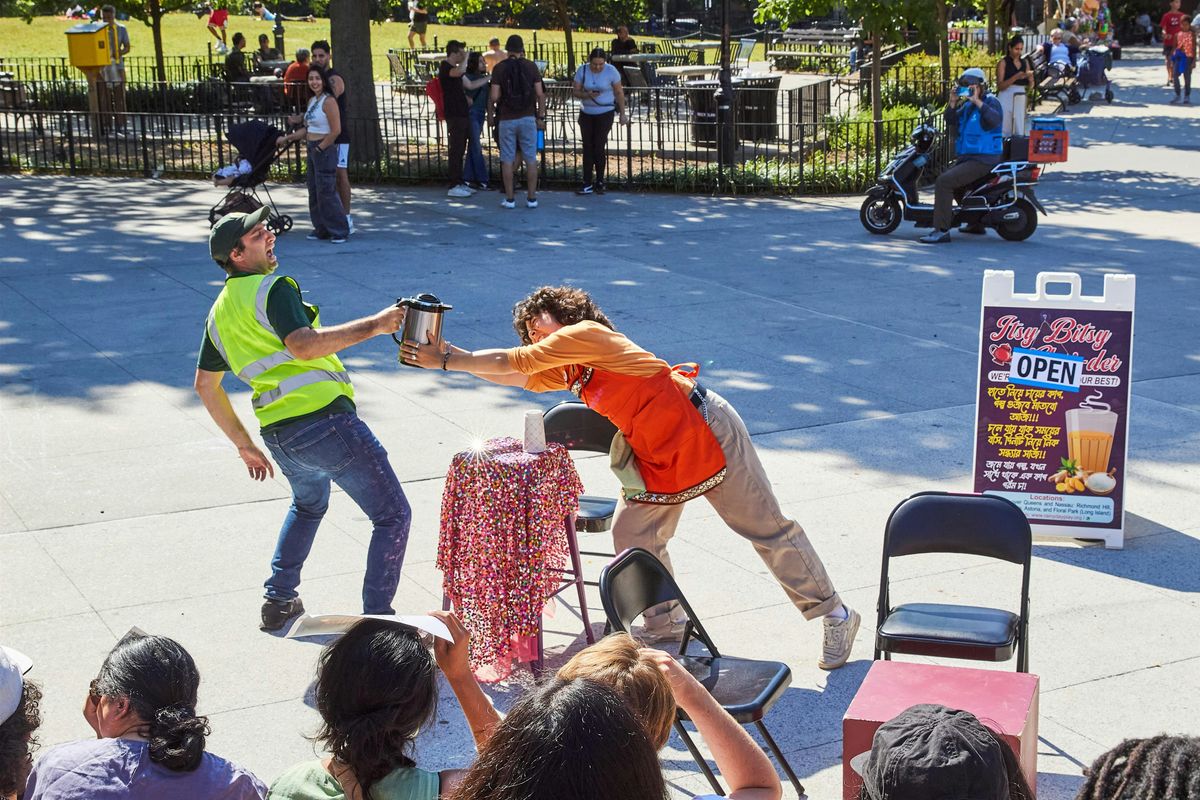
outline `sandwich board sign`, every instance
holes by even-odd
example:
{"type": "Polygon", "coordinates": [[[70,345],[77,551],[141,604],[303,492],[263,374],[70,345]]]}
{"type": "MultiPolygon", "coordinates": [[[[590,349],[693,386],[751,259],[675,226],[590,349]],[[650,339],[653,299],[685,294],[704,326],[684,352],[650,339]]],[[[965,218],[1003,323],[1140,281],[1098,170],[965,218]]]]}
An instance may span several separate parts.
{"type": "Polygon", "coordinates": [[[1033,294],[1016,294],[1013,271],[988,270],[984,273],[973,470],[974,491],[1006,497],[1024,511],[1036,535],[1103,540],[1107,548],[1123,547],[1124,509],[1134,303],[1136,278],[1131,274],[1105,274],[1103,295],[1083,295],[1078,273],[1039,272],[1033,294]]]}

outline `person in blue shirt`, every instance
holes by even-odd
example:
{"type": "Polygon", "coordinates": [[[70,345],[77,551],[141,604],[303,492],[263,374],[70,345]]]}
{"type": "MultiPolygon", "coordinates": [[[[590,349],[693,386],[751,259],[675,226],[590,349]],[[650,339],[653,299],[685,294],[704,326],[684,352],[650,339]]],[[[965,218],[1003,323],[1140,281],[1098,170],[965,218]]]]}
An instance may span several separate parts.
{"type": "MultiPolygon", "coordinates": [[[[949,230],[953,222],[953,205],[955,192],[973,183],[988,174],[1003,157],[1002,107],[998,99],[987,91],[986,75],[981,68],[969,68],[958,78],[958,90],[945,111],[947,128],[955,137],[956,161],[938,176],[935,183],[935,198],[933,218],[933,231],[921,237],[920,241],[931,244],[948,243],[950,238],[949,230]]],[[[962,228],[964,233],[984,233],[986,229],[981,224],[962,228]]]]}

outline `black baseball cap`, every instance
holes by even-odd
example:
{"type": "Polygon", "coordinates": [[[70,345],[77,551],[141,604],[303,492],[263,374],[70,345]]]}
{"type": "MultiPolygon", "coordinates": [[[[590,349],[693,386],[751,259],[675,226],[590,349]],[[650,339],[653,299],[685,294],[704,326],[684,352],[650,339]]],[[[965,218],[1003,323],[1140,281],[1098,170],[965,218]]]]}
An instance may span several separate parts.
{"type": "Polygon", "coordinates": [[[210,255],[217,264],[224,267],[232,250],[236,247],[243,236],[268,218],[270,211],[269,205],[248,213],[231,213],[221,218],[211,229],[209,241],[210,255]]]}
{"type": "Polygon", "coordinates": [[[911,707],[879,727],[874,736],[871,750],[851,759],[851,766],[863,779],[863,796],[872,800],[1007,800],[1010,796],[1008,776],[1001,742],[971,713],[934,704],[919,704],[911,707]]]}

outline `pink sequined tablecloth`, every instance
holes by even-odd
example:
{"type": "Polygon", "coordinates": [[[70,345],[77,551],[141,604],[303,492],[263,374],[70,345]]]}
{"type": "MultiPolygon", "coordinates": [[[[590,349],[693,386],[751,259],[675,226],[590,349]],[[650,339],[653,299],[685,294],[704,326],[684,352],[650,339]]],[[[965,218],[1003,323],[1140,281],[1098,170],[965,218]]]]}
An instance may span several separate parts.
{"type": "Polygon", "coordinates": [[[443,589],[471,634],[470,662],[480,680],[499,681],[511,673],[513,661],[532,660],[544,606],[563,578],[553,570],[562,568],[568,553],[564,523],[575,516],[583,487],[567,449],[553,443],[543,454],[526,454],[520,441],[512,438],[489,439],[481,450],[455,454],[446,479],[442,501],[437,566],[444,574],[443,589]]]}

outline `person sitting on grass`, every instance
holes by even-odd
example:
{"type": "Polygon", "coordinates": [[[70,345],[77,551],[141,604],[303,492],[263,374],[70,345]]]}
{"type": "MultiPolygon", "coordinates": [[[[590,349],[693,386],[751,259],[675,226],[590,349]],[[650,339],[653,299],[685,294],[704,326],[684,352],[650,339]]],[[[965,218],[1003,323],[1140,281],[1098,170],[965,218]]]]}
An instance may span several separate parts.
{"type": "Polygon", "coordinates": [[[478,746],[482,747],[501,719],[474,679],[467,662],[469,635],[462,623],[449,612],[433,612],[450,630],[454,643],[435,638],[432,653],[415,629],[384,619],[363,619],[324,650],[318,661],[315,703],[323,721],[316,740],[330,752],[324,760],[299,763],[283,773],[270,787],[269,800],[433,800],[449,797],[463,776],[462,770],[428,771],[418,768],[411,754],[415,737],[435,716],[438,694],[438,666],[460,702],[478,746]]]}

